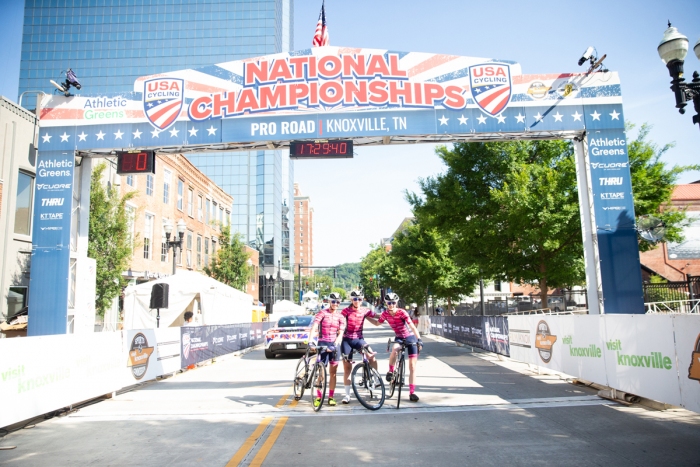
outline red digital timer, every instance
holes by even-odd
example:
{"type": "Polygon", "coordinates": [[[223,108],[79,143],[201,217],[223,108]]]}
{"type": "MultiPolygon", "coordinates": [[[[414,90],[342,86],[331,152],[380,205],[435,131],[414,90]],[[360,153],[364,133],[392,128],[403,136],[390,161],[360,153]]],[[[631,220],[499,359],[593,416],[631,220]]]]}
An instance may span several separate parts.
{"type": "Polygon", "coordinates": [[[155,153],[152,151],[117,151],[117,174],[129,174],[150,173],[155,174],[155,153]]]}
{"type": "Polygon", "coordinates": [[[321,158],[353,158],[353,140],[337,140],[335,141],[296,141],[290,142],[290,157],[294,159],[321,158]]]}

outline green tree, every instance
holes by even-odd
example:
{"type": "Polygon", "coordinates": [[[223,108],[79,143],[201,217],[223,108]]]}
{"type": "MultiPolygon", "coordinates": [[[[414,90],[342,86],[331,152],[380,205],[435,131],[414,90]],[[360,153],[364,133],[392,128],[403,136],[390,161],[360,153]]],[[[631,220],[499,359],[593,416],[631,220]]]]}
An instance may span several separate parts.
{"type": "MultiPolygon", "coordinates": [[[[336,276],[334,279],[334,283],[339,286],[349,289],[356,287],[359,282],[360,263],[345,263],[336,266],[336,276]]],[[[333,269],[320,269],[315,270],[315,274],[333,277],[333,269]]]]}
{"type": "Polygon", "coordinates": [[[380,292],[380,287],[385,288],[388,286],[393,287],[392,278],[394,277],[393,266],[389,259],[387,251],[383,247],[376,245],[371,245],[372,249],[366,256],[362,258],[360,265],[359,284],[363,291],[366,297],[372,299],[379,298],[380,292]]]}
{"type": "Polygon", "coordinates": [[[90,196],[90,209],[88,247],[88,257],[96,259],[96,298],[95,307],[98,314],[102,316],[128,282],[121,274],[129,267],[130,259],[133,253],[133,240],[129,231],[129,225],[131,218],[126,206],[126,202],[134,197],[137,192],[130,192],[120,197],[115,188],[103,185],[102,178],[107,165],[101,162],[94,169],[91,175],[90,196]]]}
{"type": "Polygon", "coordinates": [[[562,141],[521,141],[501,143],[473,143],[455,144],[453,150],[441,146],[435,150],[447,166],[447,173],[420,180],[423,198],[411,193],[407,195],[419,223],[427,228],[434,228],[449,241],[451,254],[457,267],[481,270],[483,276],[525,283],[537,282],[545,302],[547,289],[583,283],[584,277],[581,235],[573,151],[570,143],[562,141]]]}
{"type": "MultiPolygon", "coordinates": [[[[666,241],[683,242],[682,229],[686,223],[685,209],[673,208],[670,203],[674,187],[679,176],[686,171],[695,170],[700,170],[700,165],[673,166],[669,170],[660,158],[674,145],[670,143],[660,148],[655,144],[647,140],[651,127],[643,123],[635,139],[628,143],[628,149],[634,199],[635,216],[639,217],[643,215],[653,215],[661,219],[666,224],[666,241]]],[[[655,248],[656,245],[640,240],[640,251],[646,251],[655,248]]],[[[628,134],[634,129],[634,125],[628,123],[626,130],[628,134]]]]}
{"type": "Polygon", "coordinates": [[[239,290],[246,291],[246,286],[253,269],[247,262],[250,256],[244,249],[245,245],[242,239],[241,234],[237,232],[232,236],[228,225],[221,226],[220,245],[216,255],[212,257],[210,266],[204,268],[205,274],[221,282],[239,290]]]}

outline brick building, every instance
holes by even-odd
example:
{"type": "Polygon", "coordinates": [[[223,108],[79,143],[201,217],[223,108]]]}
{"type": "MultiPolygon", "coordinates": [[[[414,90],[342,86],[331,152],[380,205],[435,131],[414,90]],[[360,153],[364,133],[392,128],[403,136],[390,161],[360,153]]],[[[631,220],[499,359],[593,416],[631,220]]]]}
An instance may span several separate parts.
{"type": "MultiPolygon", "coordinates": [[[[294,187],[295,227],[294,234],[294,243],[298,261],[294,266],[294,272],[298,270],[299,264],[312,266],[314,264],[313,259],[313,209],[310,205],[310,197],[302,195],[299,186],[295,182],[294,187]]],[[[312,270],[302,268],[301,273],[304,276],[313,275],[312,270]]]]}
{"type": "Polygon", "coordinates": [[[185,220],[186,228],[182,244],[182,251],[176,260],[177,268],[202,271],[217,251],[221,225],[229,225],[233,198],[216,185],[182,155],[157,155],[155,174],[122,176],[112,178],[119,181],[121,194],[136,190],[138,194],[127,203],[133,215],[132,230],[135,245],[130,269],[123,274],[137,282],[145,281],[171,274],[173,266],[172,250],[167,249],[164,227],[167,220],[174,226],[172,237],[177,235],[176,225],[180,219],[185,220]]]}

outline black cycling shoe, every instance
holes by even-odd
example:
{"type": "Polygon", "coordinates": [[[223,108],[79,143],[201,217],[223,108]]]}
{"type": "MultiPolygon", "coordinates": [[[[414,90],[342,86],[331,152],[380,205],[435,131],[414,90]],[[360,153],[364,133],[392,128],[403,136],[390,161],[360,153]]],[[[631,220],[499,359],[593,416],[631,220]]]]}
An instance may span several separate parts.
{"type": "Polygon", "coordinates": [[[419,397],[414,393],[412,394],[410,394],[409,399],[411,402],[415,402],[419,401],[419,397]]]}
{"type": "Polygon", "coordinates": [[[386,380],[389,382],[391,382],[393,378],[393,372],[387,372],[386,376],[386,380]]]}

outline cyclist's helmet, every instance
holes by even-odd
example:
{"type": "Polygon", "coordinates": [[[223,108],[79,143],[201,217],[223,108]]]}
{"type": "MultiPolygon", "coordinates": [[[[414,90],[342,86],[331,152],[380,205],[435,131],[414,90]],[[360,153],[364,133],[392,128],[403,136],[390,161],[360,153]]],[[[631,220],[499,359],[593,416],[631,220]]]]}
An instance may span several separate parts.
{"type": "Polygon", "coordinates": [[[331,300],[339,300],[341,299],[340,294],[335,292],[331,292],[328,296],[328,299],[331,300]]]}
{"type": "Polygon", "coordinates": [[[361,298],[365,296],[364,295],[362,291],[358,290],[353,290],[350,294],[350,298],[359,297],[361,298]]]}
{"type": "Polygon", "coordinates": [[[400,298],[399,297],[396,293],[390,292],[391,293],[387,293],[384,298],[385,301],[393,301],[398,302],[400,298]]]}

